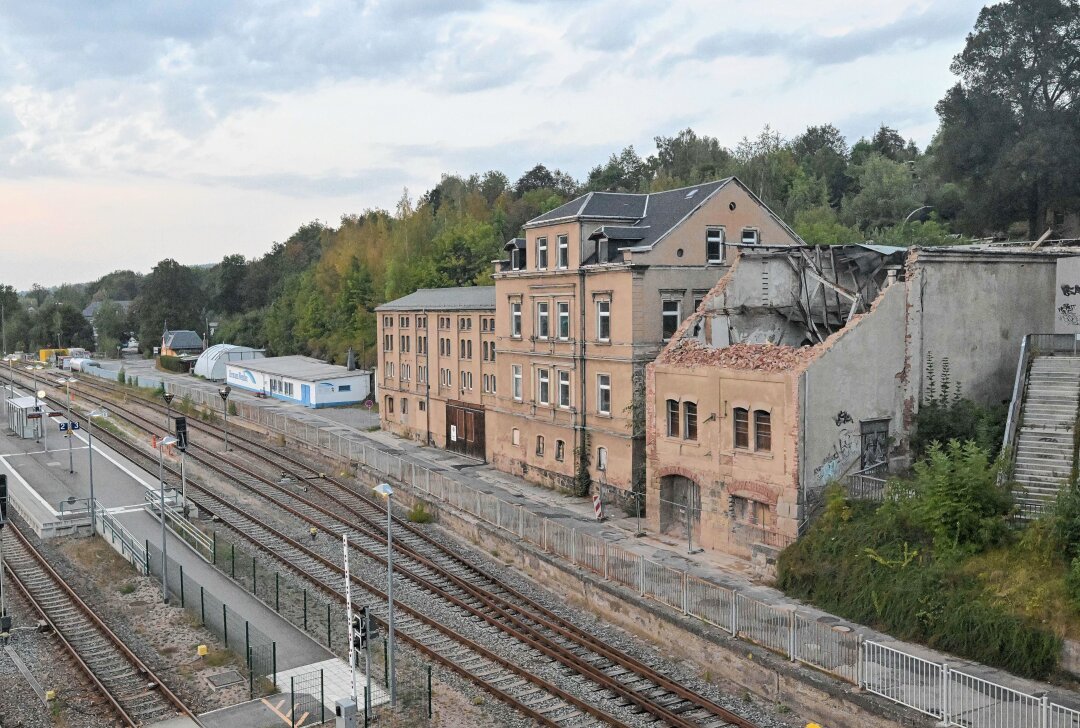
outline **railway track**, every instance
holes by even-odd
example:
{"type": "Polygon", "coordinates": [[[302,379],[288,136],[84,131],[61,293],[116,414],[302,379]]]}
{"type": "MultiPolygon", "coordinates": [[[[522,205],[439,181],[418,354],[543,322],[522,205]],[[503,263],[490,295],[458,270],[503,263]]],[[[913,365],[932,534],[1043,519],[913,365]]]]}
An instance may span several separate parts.
{"type": "Polygon", "coordinates": [[[45,559],[13,523],[9,522],[0,534],[3,539],[5,567],[10,579],[57,635],[80,669],[106,698],[118,720],[126,726],[144,726],[181,715],[194,716],[184,704],[93,612],[49,565],[45,559]]]}
{"type": "MultiPolygon", "coordinates": [[[[492,640],[501,635],[518,641],[529,651],[596,685],[587,702],[568,694],[554,694],[569,704],[565,711],[558,705],[538,711],[561,725],[579,725],[587,717],[610,723],[612,714],[645,714],[658,725],[754,728],[754,724],[690,690],[651,667],[627,655],[498,580],[406,522],[394,520],[395,568],[416,596],[443,601],[465,617],[482,624],[492,640]]],[[[190,450],[188,456],[306,523],[337,536],[348,535],[352,548],[376,562],[386,563],[385,510],[362,491],[321,473],[291,455],[233,432],[232,447],[269,463],[294,483],[290,486],[273,480],[235,460],[207,450],[190,450]]],[[[457,637],[403,604],[409,618],[416,620],[421,643],[430,648],[457,637]]],[[[340,567],[317,558],[303,570],[330,585],[340,578],[340,567]]],[[[240,528],[246,538],[274,554],[274,540],[249,524],[240,528]]],[[[520,679],[531,697],[544,692],[542,681],[528,679],[513,665],[501,666],[520,679]]],[[[137,425],[157,432],[161,425],[115,404],[106,402],[137,425]]],[[[221,510],[232,506],[196,484],[196,488],[216,502],[210,510],[221,518],[221,510]]],[[[474,675],[503,677],[492,666],[477,662],[474,675]]],[[[219,432],[193,421],[191,428],[220,442],[219,432]]],[[[81,386],[115,394],[111,387],[83,382],[81,386]]],[[[474,666],[459,654],[451,658],[468,668],[474,666]]],[[[151,403],[139,402],[159,413],[166,410],[151,403]]],[[[361,586],[382,597],[369,583],[361,586]]],[[[298,554],[281,554],[288,562],[298,554]]]]}

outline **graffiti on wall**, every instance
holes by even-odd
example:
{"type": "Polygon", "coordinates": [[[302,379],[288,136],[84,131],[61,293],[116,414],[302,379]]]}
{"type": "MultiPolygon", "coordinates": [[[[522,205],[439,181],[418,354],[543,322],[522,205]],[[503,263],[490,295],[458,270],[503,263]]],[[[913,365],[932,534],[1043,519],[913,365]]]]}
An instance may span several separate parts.
{"type": "Polygon", "coordinates": [[[815,477],[820,484],[824,485],[839,477],[844,467],[852,458],[858,454],[860,440],[853,428],[845,426],[853,423],[851,416],[845,411],[840,411],[833,419],[839,430],[828,454],[823,461],[814,471],[815,477]]]}
{"type": "Polygon", "coordinates": [[[1057,310],[1061,321],[1073,326],[1080,326],[1080,317],[1078,314],[1076,305],[1071,303],[1063,303],[1057,310]]]}

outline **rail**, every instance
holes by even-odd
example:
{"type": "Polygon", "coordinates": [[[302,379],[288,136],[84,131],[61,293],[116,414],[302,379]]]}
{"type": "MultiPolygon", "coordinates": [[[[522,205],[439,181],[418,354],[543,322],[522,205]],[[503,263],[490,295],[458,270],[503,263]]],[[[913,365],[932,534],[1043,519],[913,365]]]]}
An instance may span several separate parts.
{"type": "Polygon", "coordinates": [[[1007,458],[1011,461],[1013,444],[1019,425],[1023,394],[1026,388],[1027,374],[1031,357],[1033,334],[1027,334],[1023,339],[1021,345],[1010,405],[1008,411],[1001,451],[1001,455],[1007,458]]]}
{"type": "MultiPolygon", "coordinates": [[[[213,560],[214,546],[211,538],[191,524],[178,510],[179,496],[175,488],[165,488],[165,503],[166,525],[178,536],[192,547],[201,558],[208,562],[213,560]]],[[[155,520],[159,520],[161,508],[160,500],[161,494],[145,490],[143,507],[155,520]]]]}

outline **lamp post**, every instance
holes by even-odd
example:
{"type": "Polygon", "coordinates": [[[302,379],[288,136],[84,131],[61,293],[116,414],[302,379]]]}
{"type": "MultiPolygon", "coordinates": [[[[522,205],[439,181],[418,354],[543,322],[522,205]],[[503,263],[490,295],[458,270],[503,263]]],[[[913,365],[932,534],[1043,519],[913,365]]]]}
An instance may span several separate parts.
{"type": "Polygon", "coordinates": [[[9,354],[4,357],[4,359],[9,365],[9,392],[8,399],[14,399],[13,365],[17,358],[14,354],[9,354]]]}
{"type": "Polygon", "coordinates": [[[159,471],[161,536],[163,601],[168,604],[167,579],[167,559],[166,526],[165,496],[164,492],[165,486],[163,476],[163,452],[164,448],[177,442],[176,437],[166,436],[157,442],[156,446],[159,452],[159,471]]]}
{"type": "Polygon", "coordinates": [[[95,507],[95,502],[93,472],[92,460],[93,446],[93,421],[95,417],[108,418],[108,412],[104,408],[100,408],[87,413],[86,417],[88,426],[88,446],[90,497],[90,502],[89,506],[92,531],[93,536],[96,532],[95,507]]]}
{"type": "MultiPolygon", "coordinates": [[[[44,393],[38,390],[37,379],[37,372],[44,368],[40,365],[26,366],[26,370],[31,372],[33,380],[33,386],[35,397],[35,411],[40,407],[38,397],[44,397],[44,393]]],[[[38,426],[36,429],[36,442],[39,442],[41,437],[41,431],[44,426],[43,418],[39,418],[38,426]]],[[[47,444],[47,430],[46,433],[46,452],[48,451],[47,444]]]]}
{"type": "Polygon", "coordinates": [[[222,388],[218,392],[223,401],[223,406],[224,422],[223,426],[224,440],[224,451],[228,453],[228,437],[227,428],[228,406],[228,399],[231,392],[231,386],[227,385],[222,388]]]}
{"type": "Polygon", "coordinates": [[[394,652],[395,654],[394,635],[394,610],[393,587],[392,542],[392,513],[391,506],[393,490],[389,484],[383,483],[373,488],[374,492],[385,497],[387,505],[387,546],[388,584],[387,588],[388,604],[388,655],[389,689],[391,706],[395,705],[396,686],[394,652]]]}
{"type": "Polygon", "coordinates": [[[79,381],[74,378],[63,378],[58,382],[65,385],[67,397],[67,409],[68,431],[67,435],[69,455],[69,474],[73,474],[73,465],[72,442],[74,436],[74,432],[71,428],[72,419],[71,414],[71,410],[72,400],[71,396],[70,385],[79,381]]]}
{"type": "Polygon", "coordinates": [[[171,403],[176,395],[172,393],[163,392],[162,396],[167,405],[166,428],[166,433],[170,432],[172,428],[171,417],[171,403]]]}

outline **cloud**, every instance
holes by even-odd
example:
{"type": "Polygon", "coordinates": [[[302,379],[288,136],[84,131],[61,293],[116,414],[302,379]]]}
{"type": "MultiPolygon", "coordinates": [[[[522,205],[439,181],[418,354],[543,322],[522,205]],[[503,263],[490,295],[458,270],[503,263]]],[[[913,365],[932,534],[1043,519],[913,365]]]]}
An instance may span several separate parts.
{"type": "Polygon", "coordinates": [[[686,61],[710,62],[731,57],[756,57],[779,56],[798,66],[821,67],[848,63],[870,56],[884,55],[902,51],[907,52],[930,45],[942,40],[953,40],[971,28],[981,2],[976,4],[966,0],[962,2],[933,5],[919,12],[907,12],[888,23],[857,28],[840,33],[796,33],[757,29],[747,29],[734,32],[727,30],[701,38],[688,50],[666,52],[657,65],[666,71],[686,61]]]}

